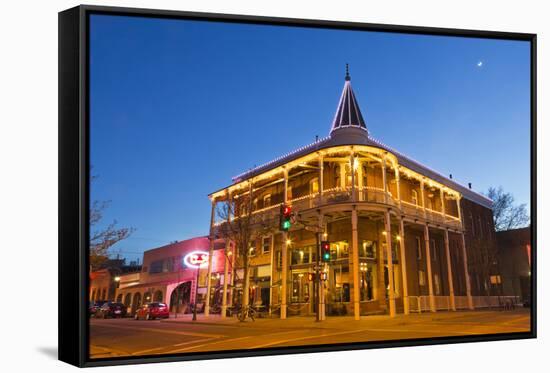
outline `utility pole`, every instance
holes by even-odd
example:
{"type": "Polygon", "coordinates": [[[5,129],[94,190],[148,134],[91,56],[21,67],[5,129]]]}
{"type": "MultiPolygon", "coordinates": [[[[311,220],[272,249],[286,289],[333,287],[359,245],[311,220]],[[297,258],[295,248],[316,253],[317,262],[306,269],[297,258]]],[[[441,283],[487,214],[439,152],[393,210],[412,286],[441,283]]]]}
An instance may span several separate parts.
{"type": "Polygon", "coordinates": [[[314,263],[315,268],[314,283],[314,297],[316,318],[316,322],[321,322],[320,311],[320,305],[321,296],[320,298],[321,284],[320,268],[321,264],[321,243],[320,236],[324,230],[317,225],[309,225],[299,220],[299,217],[297,215],[296,220],[299,224],[303,225],[305,229],[311,231],[315,233],[316,243],[316,247],[317,257],[314,263]]]}
{"type": "Polygon", "coordinates": [[[315,290],[316,302],[316,321],[319,322],[321,321],[320,315],[321,299],[321,279],[320,272],[321,260],[320,238],[321,232],[318,230],[315,235],[316,237],[316,247],[317,253],[315,267],[316,271],[315,272],[315,282],[314,282],[317,286],[315,290]]]}

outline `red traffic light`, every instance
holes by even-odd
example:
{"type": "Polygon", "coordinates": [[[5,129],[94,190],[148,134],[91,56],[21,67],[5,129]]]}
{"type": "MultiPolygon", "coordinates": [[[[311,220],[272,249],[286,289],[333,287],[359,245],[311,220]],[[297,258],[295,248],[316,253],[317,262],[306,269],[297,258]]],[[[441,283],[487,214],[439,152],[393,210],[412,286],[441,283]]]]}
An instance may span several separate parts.
{"type": "Polygon", "coordinates": [[[289,217],[292,211],[291,208],[292,207],[288,205],[284,205],[283,210],[283,214],[285,217],[289,217]]]}
{"type": "Polygon", "coordinates": [[[321,244],[321,258],[323,262],[329,262],[331,259],[330,246],[330,242],[328,241],[322,241],[321,244]]]}
{"type": "Polygon", "coordinates": [[[292,210],[290,205],[283,204],[282,206],[281,204],[280,219],[280,230],[284,231],[288,231],[290,229],[291,225],[292,210]]]}

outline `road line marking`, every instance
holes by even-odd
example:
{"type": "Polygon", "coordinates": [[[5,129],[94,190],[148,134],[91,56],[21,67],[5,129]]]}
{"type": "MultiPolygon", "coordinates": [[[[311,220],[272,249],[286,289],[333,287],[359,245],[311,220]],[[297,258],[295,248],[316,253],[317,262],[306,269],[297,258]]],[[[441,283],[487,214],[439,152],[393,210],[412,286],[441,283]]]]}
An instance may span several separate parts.
{"type": "MultiPolygon", "coordinates": [[[[167,349],[171,347],[176,347],[189,344],[203,342],[208,341],[214,339],[212,338],[206,338],[197,340],[189,341],[188,341],[170,346],[163,346],[155,348],[133,352],[132,355],[142,355],[150,352],[162,350],[167,349]]],[[[162,352],[165,353],[169,353],[167,352],[162,352]]]]}
{"type": "MultiPolygon", "coordinates": [[[[223,339],[219,340],[209,343],[205,343],[201,345],[190,346],[185,348],[181,349],[172,350],[165,353],[170,353],[181,352],[194,349],[199,347],[212,346],[218,344],[227,343],[231,343],[247,339],[258,337],[258,335],[250,335],[246,336],[228,339],[223,339]]],[[[265,333],[260,335],[263,338],[269,336],[292,333],[301,332],[300,330],[291,330],[293,331],[288,331],[266,334],[265,333]]]]}
{"type": "Polygon", "coordinates": [[[177,347],[179,346],[186,345],[194,343],[203,342],[208,341],[214,339],[212,338],[205,338],[203,339],[196,340],[192,341],[189,341],[177,344],[174,344],[173,347],[177,347]]]}
{"type": "Polygon", "coordinates": [[[321,338],[339,335],[358,333],[359,332],[365,331],[364,329],[360,329],[360,330],[343,331],[343,332],[332,333],[317,335],[312,335],[308,336],[289,339],[283,340],[275,341],[268,343],[251,347],[250,346],[251,349],[268,347],[269,346],[295,341],[316,338],[321,338]]]}

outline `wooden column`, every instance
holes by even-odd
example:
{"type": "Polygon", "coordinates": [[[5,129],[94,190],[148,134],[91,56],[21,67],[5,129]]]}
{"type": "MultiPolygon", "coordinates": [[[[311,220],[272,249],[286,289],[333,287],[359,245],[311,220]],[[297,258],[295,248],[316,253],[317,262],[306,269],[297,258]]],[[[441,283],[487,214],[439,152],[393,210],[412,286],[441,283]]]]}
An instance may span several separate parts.
{"type": "Polygon", "coordinates": [[[394,285],[393,266],[392,249],[391,226],[391,219],[389,211],[385,211],[385,216],[386,238],[386,250],[387,262],[388,274],[389,290],[388,294],[390,317],[395,317],[396,310],[395,299],[394,285]]]}
{"type": "Polygon", "coordinates": [[[350,153],[350,162],[351,182],[351,200],[354,201],[356,200],[356,193],[355,180],[355,176],[354,163],[355,165],[354,158],[354,153],[352,150],[350,153]]]}
{"type": "Polygon", "coordinates": [[[421,199],[421,203],[423,211],[424,217],[426,217],[426,212],[425,199],[424,182],[423,180],[420,181],[421,199]]]}
{"type": "Polygon", "coordinates": [[[427,224],[424,227],[425,248],[426,254],[427,272],[429,291],[429,296],[430,308],[431,312],[436,312],[435,300],[434,296],[433,287],[433,283],[431,263],[430,241],[429,234],[429,228],[427,224]]]}
{"type": "Polygon", "coordinates": [[[346,182],[346,178],[345,167],[346,163],[345,162],[341,162],[339,163],[340,167],[340,188],[341,186],[342,190],[345,190],[346,182]]]}
{"type": "Polygon", "coordinates": [[[440,189],[440,195],[441,211],[443,215],[444,219],[445,217],[446,211],[445,207],[444,190],[442,189],[440,189]]]}
{"type": "Polygon", "coordinates": [[[388,195],[387,180],[386,167],[386,163],[385,156],[383,156],[381,160],[382,170],[383,189],[384,191],[384,203],[388,204],[388,195]]]}
{"type": "Polygon", "coordinates": [[[410,313],[410,305],[408,295],[408,283],[406,259],[405,236],[404,223],[403,218],[399,218],[400,254],[400,258],[402,273],[403,294],[404,314],[407,315],[410,313]]]}
{"type": "Polygon", "coordinates": [[[231,288],[230,286],[228,297],[229,297],[228,301],[228,305],[230,308],[233,304],[233,295],[234,295],[233,291],[235,283],[235,276],[236,268],[235,270],[236,251],[236,247],[234,242],[233,242],[230,247],[231,251],[229,252],[230,256],[231,267],[230,282],[231,288]]]}
{"type": "Polygon", "coordinates": [[[464,224],[462,220],[461,204],[460,202],[461,198],[459,195],[456,200],[457,206],[458,218],[462,225],[463,227],[464,225],[464,224]]]}
{"type": "Polygon", "coordinates": [[[269,315],[273,314],[272,313],[273,299],[273,286],[274,270],[273,272],[274,267],[273,263],[276,258],[274,252],[275,252],[275,248],[274,244],[275,240],[275,237],[272,233],[270,240],[270,279],[269,300],[269,315]]]}
{"type": "Polygon", "coordinates": [[[358,157],[357,162],[358,162],[357,171],[357,176],[358,182],[357,180],[358,190],[358,198],[359,202],[364,200],[363,181],[363,175],[362,162],[361,162],[358,157]]]}
{"type": "Polygon", "coordinates": [[[224,280],[222,298],[221,315],[222,319],[226,317],[227,303],[228,277],[229,273],[229,259],[228,255],[230,248],[229,249],[230,242],[229,238],[225,240],[224,257],[224,280]]]}
{"type": "MultiPolygon", "coordinates": [[[[319,281],[319,286],[317,290],[318,292],[317,294],[319,298],[319,320],[325,320],[325,308],[324,285],[325,281],[319,281]]],[[[327,231],[323,229],[324,227],[324,215],[319,211],[318,220],[318,230],[327,231]]],[[[318,247],[314,250],[316,251],[315,256],[320,255],[320,251],[318,247]]],[[[317,263],[322,263],[321,259],[317,257],[317,263]]],[[[322,269],[320,267],[319,273],[322,273],[322,269]]],[[[310,253],[310,258],[314,258],[313,257],[310,253]]]]}
{"type": "Polygon", "coordinates": [[[359,266],[358,243],[358,237],[357,224],[358,222],[357,211],[354,205],[352,212],[351,218],[352,224],[352,258],[353,280],[353,294],[354,316],[355,320],[360,320],[360,294],[359,290],[360,286],[359,281],[359,266]]]}
{"type": "Polygon", "coordinates": [[[468,263],[466,246],[465,241],[464,233],[463,232],[461,233],[462,243],[463,260],[465,277],[467,298],[468,304],[468,308],[472,310],[474,309],[473,301],[471,293],[471,289],[470,278],[468,270],[468,263]]]}
{"type": "MultiPolygon", "coordinates": [[[[212,203],[211,212],[209,244],[208,269],[207,278],[206,280],[207,284],[205,304],[204,312],[204,316],[207,317],[209,316],[210,304],[211,280],[212,270],[212,260],[214,248],[214,241],[215,237],[214,232],[214,216],[215,212],[216,200],[213,200],[212,203]]],[[[195,296],[195,304],[196,302],[196,295],[195,296]]]]}
{"type": "Polygon", "coordinates": [[[448,229],[444,229],[444,241],[446,253],[447,267],[448,280],[449,286],[449,294],[451,310],[456,311],[455,299],[453,282],[452,269],[449,244],[449,234],[448,229]]]}
{"type": "Polygon", "coordinates": [[[395,169],[396,187],[396,192],[397,202],[400,209],[401,207],[401,201],[400,182],[400,175],[399,168],[396,164],[395,169]]]}
{"type": "Polygon", "coordinates": [[[324,186],[324,166],[323,155],[319,153],[319,166],[318,164],[319,172],[319,177],[318,175],[319,184],[318,182],[319,188],[319,205],[323,204],[322,203],[322,197],[324,186]]]}

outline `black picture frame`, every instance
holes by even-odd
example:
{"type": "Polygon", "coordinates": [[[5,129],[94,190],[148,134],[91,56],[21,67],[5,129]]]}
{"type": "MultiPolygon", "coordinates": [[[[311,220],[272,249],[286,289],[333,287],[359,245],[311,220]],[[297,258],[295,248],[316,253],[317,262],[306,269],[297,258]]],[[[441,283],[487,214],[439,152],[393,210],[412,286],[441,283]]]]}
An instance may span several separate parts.
{"type": "Polygon", "coordinates": [[[82,5],[59,13],[59,168],[59,360],[81,367],[226,358],[379,348],[536,338],[537,305],[536,290],[537,267],[536,148],[537,91],[536,86],[536,34],[378,24],[222,14],[82,5]],[[90,359],[88,354],[89,332],[87,310],[89,278],[88,274],[89,204],[89,99],[88,95],[89,79],[89,18],[91,14],[100,14],[194,20],[204,20],[243,23],[386,32],[528,41],[531,46],[531,171],[531,195],[532,289],[531,332],[405,340],[385,342],[368,342],[331,345],[192,353],[175,355],[90,359]]]}

